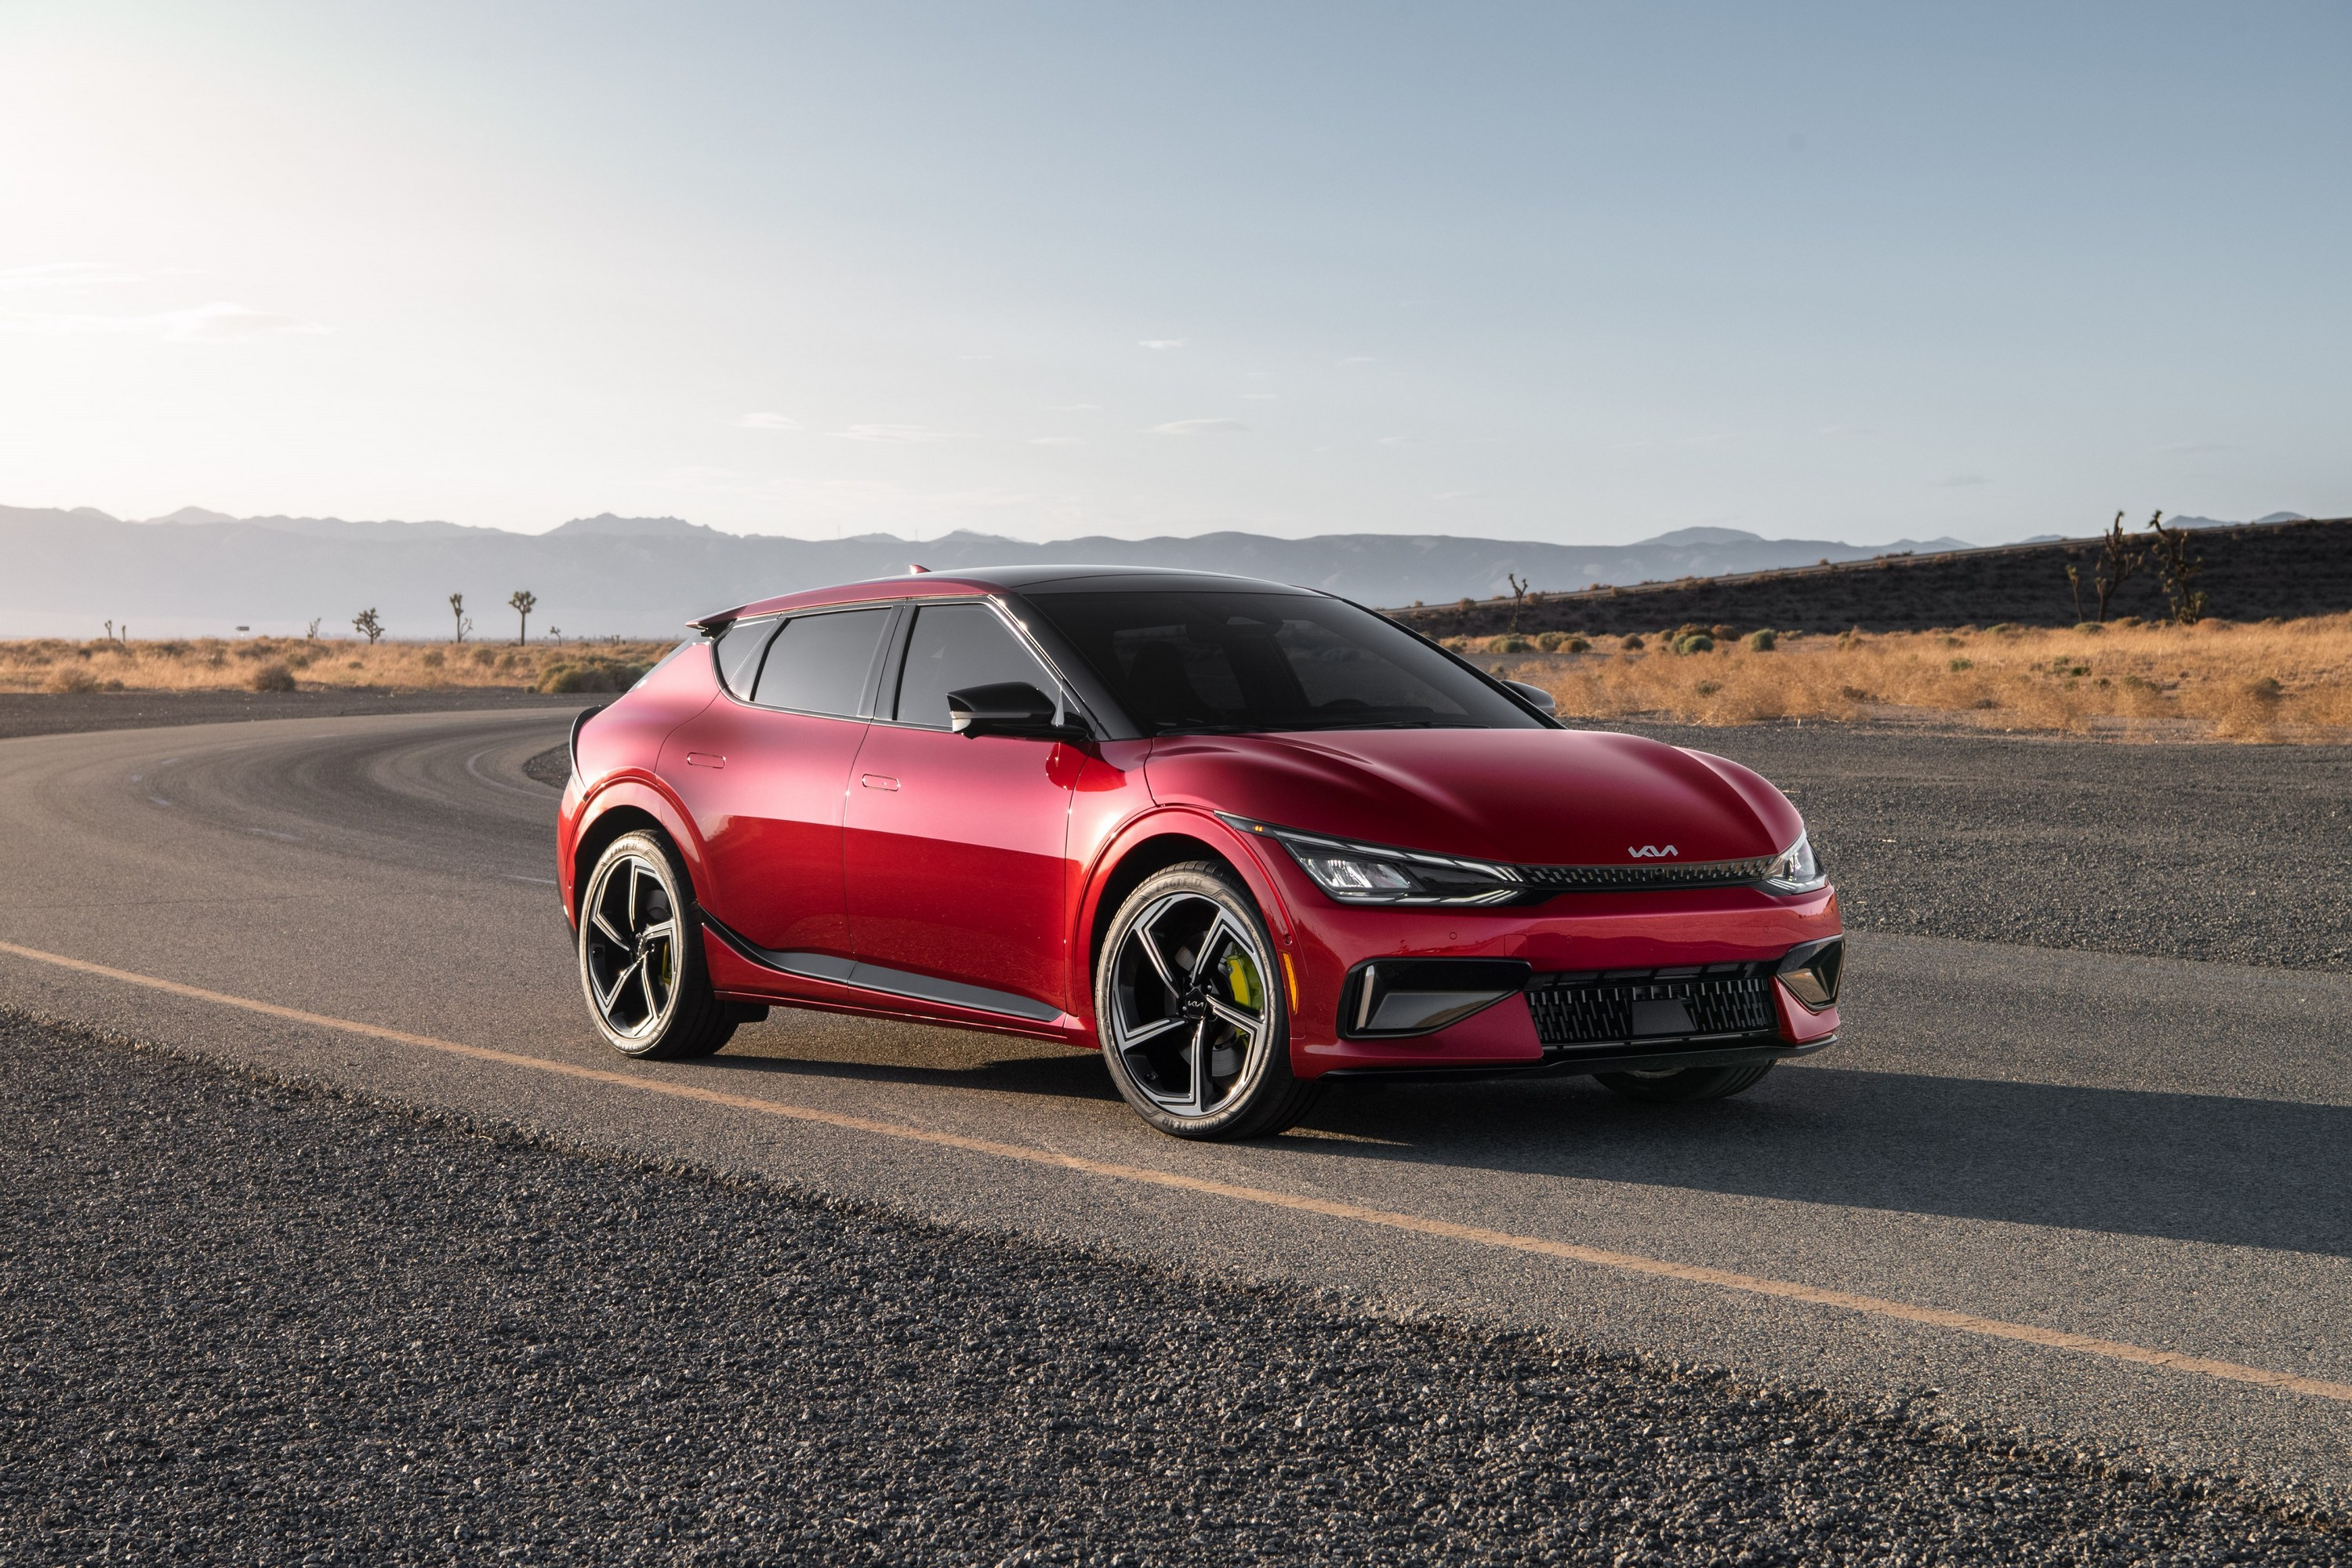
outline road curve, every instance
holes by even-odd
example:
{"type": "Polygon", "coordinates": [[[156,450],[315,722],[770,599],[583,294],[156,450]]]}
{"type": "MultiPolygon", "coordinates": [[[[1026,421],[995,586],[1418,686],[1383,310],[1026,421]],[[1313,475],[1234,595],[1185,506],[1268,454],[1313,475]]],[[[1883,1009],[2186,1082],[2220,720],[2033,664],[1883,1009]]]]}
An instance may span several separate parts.
{"type": "Polygon", "coordinates": [[[0,907],[0,1001],[276,1071],[807,1187],[988,1232],[1016,1232],[1235,1278],[1307,1281],[1399,1312],[1443,1312],[1871,1395],[1930,1390],[1949,1415],[2352,1497],[2352,1402],[2326,1391],[2352,1388],[2352,977],[1885,934],[1856,942],[1846,1041],[1729,1103],[1639,1108],[1578,1079],[1356,1089],[1332,1095],[1297,1133],[1244,1148],[1184,1146],[1149,1132],[1114,1096],[1093,1056],[991,1036],[782,1013],[706,1063],[631,1064],[598,1043],[576,997],[550,866],[553,795],[520,764],[562,737],[566,713],[504,712],[264,722],[0,741],[0,827],[11,894],[0,907]]]}

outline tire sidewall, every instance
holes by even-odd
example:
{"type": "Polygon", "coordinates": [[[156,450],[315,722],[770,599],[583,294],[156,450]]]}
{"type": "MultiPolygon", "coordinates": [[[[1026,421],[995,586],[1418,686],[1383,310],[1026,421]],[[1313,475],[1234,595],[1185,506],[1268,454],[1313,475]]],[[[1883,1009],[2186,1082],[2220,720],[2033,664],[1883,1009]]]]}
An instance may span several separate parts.
{"type": "Polygon", "coordinates": [[[1131,1108],[1159,1131],[1183,1139],[1210,1140],[1235,1136],[1235,1130],[1257,1119],[1271,1099],[1290,1093],[1295,1082],[1290,1062],[1290,1018],[1279,951],[1255,900],[1234,877],[1196,863],[1172,868],[1146,879],[1122,902],[1095,958],[1094,997],[1097,1037],[1114,1085],[1131,1108]],[[1133,1081],[1112,1036],[1116,954],[1135,922],[1160,900],[1179,892],[1213,899],[1249,930],[1257,946],[1271,1024],[1267,1041],[1249,1086],[1213,1115],[1198,1118],[1173,1116],[1133,1081]]]}

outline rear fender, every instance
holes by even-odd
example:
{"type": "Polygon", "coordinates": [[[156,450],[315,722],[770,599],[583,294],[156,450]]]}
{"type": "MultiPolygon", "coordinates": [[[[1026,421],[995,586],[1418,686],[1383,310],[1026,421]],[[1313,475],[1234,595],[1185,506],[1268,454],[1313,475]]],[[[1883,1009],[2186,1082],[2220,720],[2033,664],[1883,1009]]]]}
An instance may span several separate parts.
{"type": "Polygon", "coordinates": [[[633,809],[652,817],[668,837],[686,863],[690,879],[698,890],[709,887],[704,845],[680,805],[649,775],[625,775],[599,784],[582,805],[559,872],[562,881],[562,892],[568,919],[577,926],[580,874],[584,868],[577,864],[577,846],[593,836],[597,823],[617,809],[633,809]]]}

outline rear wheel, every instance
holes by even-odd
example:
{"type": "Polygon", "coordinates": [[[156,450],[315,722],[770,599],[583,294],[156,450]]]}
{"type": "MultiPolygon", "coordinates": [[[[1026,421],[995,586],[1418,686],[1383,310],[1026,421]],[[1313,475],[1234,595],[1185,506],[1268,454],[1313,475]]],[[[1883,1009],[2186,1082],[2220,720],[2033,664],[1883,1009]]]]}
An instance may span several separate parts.
{"type": "Polygon", "coordinates": [[[579,973],[592,1016],[609,1044],[629,1056],[651,1059],[676,1059],[709,1055],[727,1044],[741,1012],[720,1002],[712,990],[704,958],[700,919],[686,870],[667,841],[650,831],[625,834],[604,850],[589,877],[578,924],[579,973]]]}
{"type": "Polygon", "coordinates": [[[1150,878],[1125,900],[1108,931],[1096,975],[1095,1005],[1106,1060],[1118,1090],[1148,1122],[1171,1135],[1195,1140],[1234,1140],[1272,1134],[1291,1126],[1311,1108],[1320,1086],[1297,1079],[1290,1068],[1287,1009],[1273,942],[1253,900],[1225,867],[1208,861],[1181,864],[1150,878]]]}
{"type": "Polygon", "coordinates": [[[1729,1097],[1747,1089],[1763,1078],[1775,1064],[1767,1062],[1756,1064],[1595,1073],[1598,1081],[1620,1094],[1640,1100],[1662,1103],[1702,1101],[1729,1097]]]}

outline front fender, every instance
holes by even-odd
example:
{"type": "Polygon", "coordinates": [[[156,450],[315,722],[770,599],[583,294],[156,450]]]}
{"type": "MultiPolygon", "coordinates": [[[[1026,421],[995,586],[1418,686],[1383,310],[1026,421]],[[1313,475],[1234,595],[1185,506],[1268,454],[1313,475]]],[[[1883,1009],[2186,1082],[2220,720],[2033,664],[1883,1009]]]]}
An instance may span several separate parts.
{"type": "Polygon", "coordinates": [[[1212,814],[1191,806],[1174,805],[1148,808],[1112,834],[1086,869],[1085,894],[1079,901],[1069,950],[1074,959],[1067,994],[1072,1000],[1071,1013],[1086,1026],[1089,1043],[1100,1047],[1093,1008],[1094,933],[1104,912],[1104,898],[1120,866],[1157,839],[1179,837],[1205,843],[1234,868],[1260,908],[1286,965],[1297,940],[1296,920],[1262,857],[1271,847],[1232,827],[1212,814]]]}

